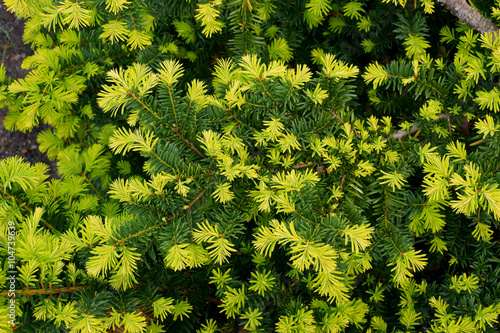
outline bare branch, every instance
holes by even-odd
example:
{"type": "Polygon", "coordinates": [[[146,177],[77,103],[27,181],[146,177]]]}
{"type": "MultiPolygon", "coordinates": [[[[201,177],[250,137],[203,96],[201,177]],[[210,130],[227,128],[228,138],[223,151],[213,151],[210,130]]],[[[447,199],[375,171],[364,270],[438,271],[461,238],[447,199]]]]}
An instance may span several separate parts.
{"type": "MultiPolygon", "coordinates": [[[[47,295],[59,293],[69,293],[77,291],[85,288],[89,286],[75,286],[73,287],[66,287],[50,289],[34,289],[16,290],[15,293],[17,295],[26,295],[30,296],[39,294],[40,295],[47,295]]],[[[0,297],[8,296],[9,292],[10,291],[0,292],[0,297]]]]}
{"type": "Polygon", "coordinates": [[[468,25],[472,28],[482,33],[489,32],[487,33],[498,34],[499,28],[489,19],[485,17],[477,10],[468,4],[467,0],[438,0],[438,2],[442,3],[449,11],[463,22],[468,25]]]}
{"type": "MultiPolygon", "coordinates": [[[[408,135],[410,135],[418,131],[420,129],[419,128],[415,122],[410,130],[411,131],[399,130],[391,135],[387,138],[382,139],[382,141],[386,141],[390,139],[395,139],[400,140],[404,137],[408,135]]],[[[437,115],[435,120],[439,120],[446,119],[449,121],[451,114],[443,114],[443,113],[437,115]]]]}
{"type": "MultiPolygon", "coordinates": [[[[313,167],[317,164],[315,163],[300,163],[292,166],[294,167],[292,168],[299,169],[313,167]]],[[[327,171],[326,167],[322,166],[318,166],[314,168],[317,173],[326,173],[327,171]]]]}

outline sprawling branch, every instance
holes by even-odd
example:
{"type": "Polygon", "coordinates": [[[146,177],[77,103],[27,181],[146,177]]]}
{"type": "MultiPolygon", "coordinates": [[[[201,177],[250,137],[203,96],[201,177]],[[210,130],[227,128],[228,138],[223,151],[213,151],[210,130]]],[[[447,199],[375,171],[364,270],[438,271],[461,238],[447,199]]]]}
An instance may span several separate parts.
{"type": "MultiPolygon", "coordinates": [[[[393,139],[400,140],[404,137],[408,135],[410,135],[418,131],[419,129],[418,125],[415,122],[409,131],[401,130],[399,130],[391,135],[387,138],[382,139],[382,141],[386,141],[392,138],[393,139]]],[[[443,113],[437,115],[435,120],[440,120],[445,119],[449,121],[449,119],[451,115],[449,114],[443,114],[443,113]]]]}
{"type": "Polygon", "coordinates": [[[463,22],[468,25],[472,28],[482,33],[488,32],[493,34],[498,33],[499,29],[491,20],[485,17],[477,10],[468,4],[467,0],[438,0],[438,2],[442,3],[449,11],[463,22]]]}
{"type": "Polygon", "coordinates": [[[300,163],[292,166],[294,167],[292,168],[298,169],[307,168],[315,166],[315,169],[317,173],[326,173],[327,171],[326,167],[322,166],[317,166],[316,167],[316,163],[300,163]]]}
{"type": "MultiPolygon", "coordinates": [[[[40,295],[47,295],[59,293],[70,293],[87,287],[89,286],[76,286],[72,287],[66,287],[50,289],[34,289],[16,290],[15,293],[17,295],[26,295],[31,296],[39,294],[40,295]]],[[[10,291],[0,292],[0,297],[4,297],[9,295],[10,291]]]]}

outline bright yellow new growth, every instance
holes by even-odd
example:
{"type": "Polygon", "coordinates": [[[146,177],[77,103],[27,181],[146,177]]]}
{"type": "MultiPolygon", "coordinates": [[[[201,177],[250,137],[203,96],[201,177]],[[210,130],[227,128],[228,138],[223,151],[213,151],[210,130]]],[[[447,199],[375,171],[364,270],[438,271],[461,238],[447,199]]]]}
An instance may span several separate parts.
{"type": "Polygon", "coordinates": [[[210,38],[212,34],[221,31],[224,24],[216,19],[219,15],[219,11],[216,6],[220,5],[221,1],[212,1],[205,4],[198,4],[198,9],[197,7],[195,18],[197,21],[201,21],[201,25],[204,27],[202,33],[206,36],[210,38]]]}
{"type": "Polygon", "coordinates": [[[234,198],[234,194],[233,193],[230,189],[231,188],[231,184],[227,183],[223,183],[217,185],[215,190],[212,195],[218,202],[225,203],[232,200],[234,198]]]}
{"type": "Polygon", "coordinates": [[[114,14],[116,14],[125,9],[126,9],[128,4],[130,4],[130,2],[126,0],[105,0],[106,4],[106,10],[108,10],[112,12],[114,14]]]}
{"type": "Polygon", "coordinates": [[[394,282],[399,286],[403,286],[407,284],[409,280],[413,275],[412,271],[419,271],[423,269],[427,263],[427,259],[424,254],[420,254],[420,250],[411,250],[404,253],[400,253],[394,260],[395,267],[390,271],[394,271],[394,282]]]}
{"type": "Polygon", "coordinates": [[[321,294],[339,300],[346,300],[347,287],[339,278],[336,271],[338,254],[331,245],[318,242],[309,241],[298,233],[295,229],[293,222],[288,224],[282,223],[276,220],[272,220],[269,226],[260,227],[255,239],[253,243],[256,249],[263,255],[270,256],[277,244],[283,245],[287,245],[291,256],[292,265],[301,272],[312,267],[317,272],[317,276],[313,279],[313,287],[321,294]]]}
{"type": "Polygon", "coordinates": [[[342,234],[345,238],[346,246],[349,240],[351,242],[351,246],[352,252],[359,253],[360,250],[363,250],[371,244],[372,233],[376,230],[368,225],[355,225],[353,226],[348,226],[343,230],[342,234]]]}
{"type": "Polygon", "coordinates": [[[170,88],[173,85],[178,82],[179,78],[183,76],[184,70],[181,63],[177,60],[167,60],[160,63],[159,75],[159,79],[170,88]]]}
{"type": "Polygon", "coordinates": [[[378,86],[382,85],[389,76],[389,75],[379,63],[377,62],[370,64],[367,68],[363,77],[365,81],[367,84],[371,82],[373,82],[374,88],[375,90],[378,86]]]}
{"type": "Polygon", "coordinates": [[[231,252],[235,252],[234,246],[223,234],[219,233],[218,225],[212,225],[206,221],[197,225],[198,229],[193,232],[193,238],[197,243],[206,242],[211,244],[207,249],[211,258],[219,265],[227,262],[231,252]]]}
{"type": "Polygon", "coordinates": [[[338,79],[355,78],[359,74],[359,70],[356,66],[352,65],[346,65],[343,61],[335,59],[335,55],[328,53],[321,58],[321,63],[323,66],[323,71],[328,78],[340,78],[338,79]]]}
{"type": "Polygon", "coordinates": [[[92,11],[84,8],[80,5],[78,1],[76,2],[72,2],[67,0],[62,4],[58,8],[64,16],[63,21],[64,24],[69,24],[68,28],[70,29],[75,28],[80,29],[78,28],[83,27],[90,26],[93,21],[92,11]]]}
{"type": "Polygon", "coordinates": [[[243,70],[242,73],[259,80],[263,80],[270,77],[281,75],[285,72],[286,68],[281,62],[275,61],[272,62],[268,65],[262,64],[260,59],[254,54],[252,55],[247,55],[243,56],[240,64],[243,70]]]}
{"type": "Polygon", "coordinates": [[[405,182],[404,176],[396,171],[389,173],[387,173],[383,171],[381,171],[383,175],[384,176],[379,177],[379,180],[384,180],[379,183],[382,184],[387,184],[391,187],[393,192],[396,188],[401,190],[402,186],[405,182]]]}

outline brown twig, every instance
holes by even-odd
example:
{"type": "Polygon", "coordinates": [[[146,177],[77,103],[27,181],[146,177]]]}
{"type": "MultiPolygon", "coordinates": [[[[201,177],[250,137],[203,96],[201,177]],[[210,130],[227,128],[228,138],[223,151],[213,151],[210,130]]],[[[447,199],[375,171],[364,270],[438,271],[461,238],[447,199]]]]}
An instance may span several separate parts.
{"type": "MultiPolygon", "coordinates": [[[[36,289],[16,290],[15,293],[17,295],[27,295],[31,296],[39,294],[42,295],[47,295],[61,293],[67,293],[74,292],[81,289],[87,288],[89,286],[77,286],[73,287],[66,287],[50,289],[49,290],[45,289],[36,289]]],[[[0,297],[8,296],[10,292],[11,291],[0,292],[0,297]]]]}
{"type": "Polygon", "coordinates": [[[468,4],[467,0],[437,0],[441,3],[455,16],[475,30],[485,34],[486,32],[494,34],[493,36],[494,40],[498,35],[499,28],[489,19],[485,17],[477,10],[468,4]]]}
{"type": "Polygon", "coordinates": [[[342,178],[341,181],[340,186],[340,190],[342,191],[344,183],[345,183],[346,174],[344,173],[342,178]]]}
{"type": "Polygon", "coordinates": [[[204,159],[205,159],[205,155],[198,150],[194,145],[193,143],[186,139],[184,137],[182,133],[179,133],[178,128],[174,127],[173,130],[176,136],[182,139],[191,149],[191,150],[195,151],[198,155],[204,159]]]}
{"type": "Polygon", "coordinates": [[[206,187],[203,191],[198,194],[196,198],[191,201],[186,208],[181,209],[180,212],[183,212],[188,209],[192,209],[191,208],[203,195],[207,190],[207,188],[206,187]]]}
{"type": "MultiPolygon", "coordinates": [[[[180,213],[181,213],[191,208],[204,194],[207,190],[207,188],[206,188],[198,194],[186,207],[181,209],[179,212],[180,213]]],[[[168,222],[172,220],[177,214],[172,214],[167,218],[163,218],[163,220],[164,222],[168,222]]]]}
{"type": "MultiPolygon", "coordinates": [[[[292,166],[294,167],[292,168],[299,169],[312,167],[316,165],[316,163],[300,163],[292,166]]],[[[317,166],[315,169],[317,173],[326,173],[327,171],[325,167],[323,166],[317,166]]]]}
{"type": "Polygon", "coordinates": [[[295,165],[292,167],[296,169],[308,168],[316,165],[316,163],[300,163],[295,165]]]}

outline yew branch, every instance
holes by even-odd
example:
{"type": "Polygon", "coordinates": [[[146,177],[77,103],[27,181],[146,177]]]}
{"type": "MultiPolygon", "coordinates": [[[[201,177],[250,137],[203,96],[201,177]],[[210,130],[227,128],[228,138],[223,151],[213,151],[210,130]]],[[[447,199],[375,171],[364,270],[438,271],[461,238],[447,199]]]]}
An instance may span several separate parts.
{"type": "MultiPolygon", "coordinates": [[[[404,137],[408,135],[410,135],[416,132],[420,129],[416,123],[415,122],[409,131],[401,130],[399,130],[391,135],[387,138],[385,138],[381,141],[386,141],[390,139],[395,139],[400,140],[404,137]]],[[[449,114],[438,114],[435,120],[439,120],[446,119],[449,121],[449,119],[451,115],[449,114]]]]}
{"type": "MultiPolygon", "coordinates": [[[[39,294],[42,295],[47,295],[61,293],[70,293],[87,287],[89,286],[77,286],[73,287],[66,287],[50,289],[36,289],[16,290],[15,293],[17,295],[29,295],[31,296],[39,294]]],[[[9,295],[10,291],[0,292],[0,297],[4,297],[9,295]]]]}
{"type": "Polygon", "coordinates": [[[173,129],[175,136],[179,137],[182,140],[188,145],[190,149],[197,153],[201,158],[205,159],[205,158],[204,154],[199,151],[194,145],[194,144],[184,137],[184,135],[178,131],[178,128],[174,127],[173,129]]]}
{"type": "Polygon", "coordinates": [[[477,10],[468,4],[467,0],[438,0],[438,2],[442,3],[449,11],[463,22],[468,25],[472,28],[482,33],[488,32],[493,34],[498,33],[499,29],[491,20],[485,17],[477,10]]]}

